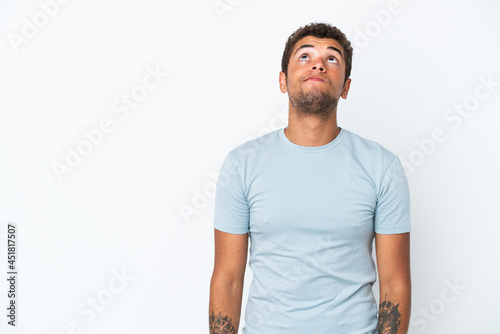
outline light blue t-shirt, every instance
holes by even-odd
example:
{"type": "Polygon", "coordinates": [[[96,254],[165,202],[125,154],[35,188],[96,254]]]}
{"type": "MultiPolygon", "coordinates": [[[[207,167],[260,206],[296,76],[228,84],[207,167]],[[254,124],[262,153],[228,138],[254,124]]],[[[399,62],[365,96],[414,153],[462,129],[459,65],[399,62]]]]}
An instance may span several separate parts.
{"type": "Polygon", "coordinates": [[[408,183],[399,158],[376,142],[361,137],[343,128],[334,140],[322,146],[308,147],[291,143],[282,128],[242,144],[230,151],[223,162],[217,181],[214,212],[214,228],[227,233],[242,234],[249,232],[250,245],[249,266],[254,271],[246,308],[244,334],[343,334],[376,334],[378,306],[371,289],[377,278],[372,252],[374,233],[391,234],[410,232],[410,208],[408,183]]]}

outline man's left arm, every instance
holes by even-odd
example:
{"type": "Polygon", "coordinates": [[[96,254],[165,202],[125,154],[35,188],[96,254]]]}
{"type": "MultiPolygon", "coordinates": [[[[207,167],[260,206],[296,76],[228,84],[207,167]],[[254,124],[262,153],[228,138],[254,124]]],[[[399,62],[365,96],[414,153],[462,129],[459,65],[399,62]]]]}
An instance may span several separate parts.
{"type": "Polygon", "coordinates": [[[375,243],[380,292],[380,297],[378,321],[378,334],[407,334],[410,320],[411,304],[411,285],[410,262],[410,232],[407,233],[391,234],[381,234],[375,233],[375,243]]]}

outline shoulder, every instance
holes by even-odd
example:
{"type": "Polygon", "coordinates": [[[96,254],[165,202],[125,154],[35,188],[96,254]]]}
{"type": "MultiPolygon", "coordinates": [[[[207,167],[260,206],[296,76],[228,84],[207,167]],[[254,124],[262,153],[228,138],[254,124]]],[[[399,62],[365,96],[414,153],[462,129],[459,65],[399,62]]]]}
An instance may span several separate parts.
{"type": "Polygon", "coordinates": [[[391,151],[382,145],[378,142],[374,140],[369,139],[359,135],[353,132],[346,130],[346,137],[348,144],[355,155],[360,159],[366,160],[372,163],[379,161],[380,163],[388,165],[397,157],[396,154],[391,151]]]}
{"type": "Polygon", "coordinates": [[[244,163],[255,162],[265,157],[272,148],[278,138],[278,129],[268,133],[252,139],[248,140],[229,151],[231,158],[234,163],[244,163]]]}
{"type": "Polygon", "coordinates": [[[234,170],[242,172],[245,169],[250,165],[256,165],[267,157],[278,138],[278,129],[253,139],[248,140],[229,151],[228,158],[234,170]]]}
{"type": "Polygon", "coordinates": [[[345,146],[349,152],[348,154],[355,162],[361,166],[364,171],[368,174],[376,189],[381,183],[388,170],[395,168],[399,171],[400,162],[397,155],[376,141],[364,137],[350,131],[346,131],[345,146]]]}

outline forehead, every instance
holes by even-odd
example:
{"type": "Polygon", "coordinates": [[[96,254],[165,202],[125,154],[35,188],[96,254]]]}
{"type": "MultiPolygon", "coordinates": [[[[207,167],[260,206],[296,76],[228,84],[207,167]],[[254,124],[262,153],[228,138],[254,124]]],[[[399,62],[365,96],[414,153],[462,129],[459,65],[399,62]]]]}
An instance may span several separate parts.
{"type": "Polygon", "coordinates": [[[330,38],[320,38],[312,36],[306,36],[296,42],[292,50],[292,54],[301,46],[307,44],[313,45],[316,48],[321,48],[319,49],[325,48],[329,46],[333,46],[337,48],[343,52],[344,50],[340,44],[339,42],[334,39],[330,38]]]}

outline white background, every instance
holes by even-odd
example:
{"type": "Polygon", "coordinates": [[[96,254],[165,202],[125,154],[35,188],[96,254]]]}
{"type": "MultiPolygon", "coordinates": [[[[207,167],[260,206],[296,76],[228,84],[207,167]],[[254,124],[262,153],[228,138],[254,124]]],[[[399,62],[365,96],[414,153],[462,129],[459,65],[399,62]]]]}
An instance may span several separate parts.
{"type": "MultiPolygon", "coordinates": [[[[390,1],[268,1],[256,0],[152,1],[61,1],[50,17],[43,12],[43,1],[8,1],[0,4],[0,269],[0,333],[208,333],[209,284],[213,267],[213,194],[215,177],[228,151],[249,139],[287,125],[287,96],[279,92],[278,77],[285,40],[294,30],[310,22],[328,22],[343,30],[356,47],[349,98],[338,103],[338,125],[381,144],[414,166],[406,170],[411,193],[412,333],[500,333],[500,312],[499,181],[500,33],[500,4],[496,1],[458,1],[400,0],[397,12],[384,17],[390,1]],[[17,327],[7,326],[7,223],[16,223],[18,236],[17,327]],[[126,116],[121,94],[139,94],[148,69],[167,73],[126,116]],[[64,164],[69,151],[78,147],[89,153],[58,179],[54,164],[64,164]],[[106,118],[114,127],[88,147],[83,132],[97,129],[106,118]],[[452,111],[454,106],[469,103],[466,117],[452,111]],[[431,144],[432,132],[441,131],[440,142],[431,144]],[[481,79],[497,83],[487,88],[481,79]],[[226,11],[217,11],[215,5],[225,5],[226,11]],[[116,281],[119,271],[126,276],[116,281]]],[[[251,274],[248,267],[242,312],[241,331],[251,274]]]]}

